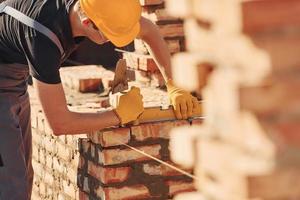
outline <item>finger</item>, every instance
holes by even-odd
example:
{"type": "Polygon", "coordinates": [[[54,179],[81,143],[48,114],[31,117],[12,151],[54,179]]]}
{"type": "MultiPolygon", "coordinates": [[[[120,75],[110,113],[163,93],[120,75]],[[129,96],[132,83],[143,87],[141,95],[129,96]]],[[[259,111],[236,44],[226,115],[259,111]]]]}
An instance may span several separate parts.
{"type": "Polygon", "coordinates": [[[182,117],[180,109],[180,104],[178,103],[174,105],[174,109],[175,115],[177,119],[182,119],[182,117]]]}
{"type": "Polygon", "coordinates": [[[182,101],[180,104],[180,108],[182,117],[183,119],[187,119],[187,105],[186,101],[182,101]]]}
{"type": "Polygon", "coordinates": [[[190,99],[187,101],[187,115],[188,117],[192,117],[193,112],[193,108],[194,106],[192,101],[194,100],[190,99]]]}
{"type": "Polygon", "coordinates": [[[195,112],[200,109],[200,106],[198,102],[197,98],[193,97],[192,99],[193,107],[193,112],[195,112]]]}
{"type": "Polygon", "coordinates": [[[142,101],[143,99],[143,97],[140,93],[139,96],[142,101]]]}
{"type": "Polygon", "coordinates": [[[129,93],[134,94],[140,94],[140,88],[132,86],[129,92],[129,93]]]}

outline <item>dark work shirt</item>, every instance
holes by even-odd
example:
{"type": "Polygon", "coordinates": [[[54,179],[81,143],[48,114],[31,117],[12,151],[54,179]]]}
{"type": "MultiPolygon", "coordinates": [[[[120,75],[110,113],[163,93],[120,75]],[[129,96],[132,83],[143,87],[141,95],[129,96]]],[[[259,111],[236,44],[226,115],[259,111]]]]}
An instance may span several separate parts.
{"type": "Polygon", "coordinates": [[[60,52],[56,45],[47,36],[23,24],[10,16],[6,14],[0,15],[0,61],[6,63],[15,63],[28,64],[32,76],[41,81],[46,83],[53,84],[60,83],[59,69],[61,64],[72,52],[76,48],[76,43],[73,37],[69,20],[69,13],[70,7],[74,2],[74,0],[7,0],[7,5],[8,5],[20,11],[26,15],[42,24],[54,32],[59,39],[64,49],[65,56],[62,57],[60,52]]]}

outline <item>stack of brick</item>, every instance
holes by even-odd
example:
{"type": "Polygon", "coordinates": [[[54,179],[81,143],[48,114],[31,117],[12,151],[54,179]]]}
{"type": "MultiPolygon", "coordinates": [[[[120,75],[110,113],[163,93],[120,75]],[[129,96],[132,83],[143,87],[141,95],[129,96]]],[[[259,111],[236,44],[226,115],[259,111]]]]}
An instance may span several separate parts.
{"type": "MultiPolygon", "coordinates": [[[[140,0],[143,9],[142,16],[150,20],[154,23],[159,26],[160,33],[161,33],[165,40],[168,45],[169,49],[172,54],[177,53],[185,49],[184,44],[184,38],[183,23],[181,19],[177,17],[172,17],[166,13],[164,4],[164,0],[140,0]]],[[[149,53],[145,47],[145,44],[140,40],[135,40],[135,50],[140,53],[149,54],[149,53]]]]}
{"type": "Polygon", "coordinates": [[[173,127],[191,124],[187,121],[166,121],[162,122],[136,125],[120,128],[116,128],[99,131],[89,135],[89,139],[82,139],[80,147],[81,153],[79,170],[78,185],[82,191],[81,196],[85,199],[91,198],[98,199],[116,200],[135,199],[143,200],[150,199],[170,199],[175,195],[182,192],[195,191],[194,187],[193,180],[185,175],[169,167],[164,165],[141,153],[125,145],[128,145],[135,148],[144,153],[168,163],[174,165],[170,160],[169,153],[169,132],[173,127]]]}
{"type": "MultiPolygon", "coordinates": [[[[70,200],[79,200],[79,189],[77,185],[77,178],[80,153],[79,154],[78,143],[79,138],[87,138],[86,134],[73,136],[69,135],[61,136],[54,136],[46,120],[37,96],[33,87],[29,87],[31,106],[31,115],[33,135],[32,137],[33,145],[33,155],[34,181],[32,199],[36,200],[40,199],[47,200],[55,200],[59,199],[70,200]]],[[[66,95],[70,109],[79,112],[98,112],[103,110],[99,105],[100,98],[95,94],[92,93],[88,94],[84,94],[65,88],[66,95]]]]}
{"type": "Polygon", "coordinates": [[[268,200],[300,199],[299,179],[300,173],[299,167],[300,159],[299,127],[300,122],[299,117],[300,97],[299,92],[299,61],[298,50],[300,23],[299,18],[295,18],[299,10],[300,0],[246,0],[167,0],[166,6],[169,13],[177,17],[185,18],[184,22],[187,44],[187,52],[176,54],[173,59],[173,68],[175,83],[191,91],[201,91],[204,99],[204,123],[198,127],[187,127],[174,129],[171,139],[171,155],[174,162],[189,168],[193,168],[197,177],[196,186],[199,192],[178,195],[176,200],[187,200],[211,199],[226,200],[257,199],[268,200]],[[191,146],[185,150],[183,146],[191,146]],[[187,134],[183,138],[183,132],[187,134]]]}
{"type": "MultiPolygon", "coordinates": [[[[133,150],[124,145],[130,145],[152,156],[170,164],[175,165],[170,161],[169,152],[169,130],[174,126],[198,124],[203,120],[185,121],[165,121],[125,127],[117,127],[100,131],[78,135],[66,135],[57,137],[53,135],[50,129],[38,100],[34,88],[30,87],[29,90],[31,99],[32,113],[33,143],[33,165],[35,173],[32,199],[42,199],[46,200],[55,199],[75,200],[94,199],[109,199],[115,200],[128,199],[171,199],[175,194],[186,191],[194,191],[194,185],[192,179],[133,150]]],[[[95,93],[82,93],[74,89],[74,87],[70,88],[68,84],[64,83],[64,88],[68,104],[70,110],[77,112],[101,112],[107,110],[100,107],[101,98],[95,93]]],[[[165,92],[155,88],[141,87],[141,92],[144,97],[144,106],[149,107],[164,105],[168,103],[168,98],[165,92]]],[[[87,74],[84,70],[90,67],[73,69],[71,74],[70,69],[62,70],[61,73],[63,80],[71,80],[69,76],[73,77],[72,73],[78,75],[79,73],[87,74]]],[[[186,170],[189,174],[193,170],[186,170]]],[[[138,83],[130,83],[138,86],[138,83]]]]}
{"type": "Polygon", "coordinates": [[[60,72],[62,81],[65,86],[83,93],[88,92],[95,92],[99,91],[103,89],[109,88],[114,76],[113,72],[109,70],[107,70],[101,66],[91,65],[88,65],[84,66],[78,66],[61,68],[60,72]]]}
{"type": "MultiPolygon", "coordinates": [[[[150,20],[157,25],[158,25],[159,29],[167,44],[171,54],[174,54],[185,50],[185,43],[183,27],[183,23],[181,19],[176,17],[172,17],[166,13],[164,4],[164,0],[140,0],[143,9],[142,12],[142,16],[150,20]]],[[[123,57],[126,59],[129,66],[132,67],[135,72],[137,80],[143,82],[153,85],[160,86],[164,85],[164,82],[153,59],[150,55],[145,43],[139,39],[134,40],[135,53],[123,53],[123,57]]]]}

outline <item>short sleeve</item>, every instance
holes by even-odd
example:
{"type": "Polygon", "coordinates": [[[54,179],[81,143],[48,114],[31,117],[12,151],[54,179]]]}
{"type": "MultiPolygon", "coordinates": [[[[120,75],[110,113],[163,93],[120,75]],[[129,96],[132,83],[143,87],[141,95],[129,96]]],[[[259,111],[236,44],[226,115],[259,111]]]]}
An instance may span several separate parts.
{"type": "Polygon", "coordinates": [[[24,48],[25,54],[30,70],[31,75],[35,78],[42,82],[50,84],[56,84],[61,82],[59,71],[60,66],[61,62],[61,55],[59,50],[55,44],[47,37],[42,34],[38,33],[34,36],[26,37],[26,48],[24,48]]]}

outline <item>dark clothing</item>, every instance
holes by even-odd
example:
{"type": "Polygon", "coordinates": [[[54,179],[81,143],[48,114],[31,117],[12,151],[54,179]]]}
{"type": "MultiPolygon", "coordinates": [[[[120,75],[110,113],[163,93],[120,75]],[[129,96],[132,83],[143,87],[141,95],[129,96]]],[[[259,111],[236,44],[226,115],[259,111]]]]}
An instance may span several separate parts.
{"type": "Polygon", "coordinates": [[[18,64],[0,64],[0,142],[0,152],[2,160],[2,166],[0,166],[0,200],[30,200],[33,180],[33,170],[31,161],[32,155],[32,141],[30,117],[30,108],[29,97],[27,91],[27,81],[29,74],[28,68],[26,66],[18,64]]]}
{"type": "Polygon", "coordinates": [[[59,49],[53,41],[43,34],[25,25],[9,15],[5,13],[0,14],[0,160],[0,200],[30,200],[33,181],[32,154],[32,141],[30,117],[30,105],[27,90],[27,81],[30,73],[37,79],[43,82],[51,84],[60,83],[59,69],[60,65],[70,54],[75,48],[77,40],[73,38],[69,19],[69,9],[75,0],[7,0],[7,5],[20,11],[24,14],[44,25],[54,33],[58,38],[64,49],[63,58],[59,49]]]}
{"type": "Polygon", "coordinates": [[[29,66],[31,75],[35,78],[43,82],[51,84],[60,83],[59,69],[60,65],[75,49],[76,43],[73,37],[69,20],[69,11],[70,7],[74,2],[74,0],[7,0],[7,5],[12,7],[20,11],[31,18],[39,22],[54,32],[59,39],[65,51],[65,56],[62,58],[57,46],[47,37],[41,33],[25,25],[8,15],[4,14],[0,15],[0,60],[5,63],[15,63],[28,64],[29,66]]]}

